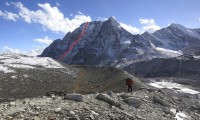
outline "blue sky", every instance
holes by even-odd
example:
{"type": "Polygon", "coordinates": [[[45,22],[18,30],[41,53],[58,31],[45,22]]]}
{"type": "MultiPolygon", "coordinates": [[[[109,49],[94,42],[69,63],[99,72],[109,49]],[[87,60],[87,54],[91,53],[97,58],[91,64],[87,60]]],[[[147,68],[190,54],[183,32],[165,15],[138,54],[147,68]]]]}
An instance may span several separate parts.
{"type": "Polygon", "coordinates": [[[153,32],[167,26],[172,23],[178,23],[190,28],[200,28],[200,0],[122,0],[64,0],[0,0],[0,53],[5,52],[13,51],[18,52],[25,52],[34,51],[40,50],[44,48],[54,40],[59,38],[62,39],[67,32],[72,31],[76,28],[82,23],[87,21],[100,20],[104,20],[112,16],[114,16],[117,20],[123,27],[129,31],[134,34],[140,34],[145,31],[153,32]]]}

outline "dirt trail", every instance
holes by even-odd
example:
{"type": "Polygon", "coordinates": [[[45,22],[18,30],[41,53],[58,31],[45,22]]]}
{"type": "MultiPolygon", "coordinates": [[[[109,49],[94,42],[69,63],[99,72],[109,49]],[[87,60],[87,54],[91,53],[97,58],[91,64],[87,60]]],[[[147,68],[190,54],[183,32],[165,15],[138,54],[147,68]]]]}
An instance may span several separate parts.
{"type": "Polygon", "coordinates": [[[75,93],[79,93],[81,91],[81,87],[82,83],[84,80],[83,79],[85,78],[86,74],[85,70],[81,69],[79,69],[78,77],[76,78],[74,83],[71,89],[69,90],[75,93]]]}

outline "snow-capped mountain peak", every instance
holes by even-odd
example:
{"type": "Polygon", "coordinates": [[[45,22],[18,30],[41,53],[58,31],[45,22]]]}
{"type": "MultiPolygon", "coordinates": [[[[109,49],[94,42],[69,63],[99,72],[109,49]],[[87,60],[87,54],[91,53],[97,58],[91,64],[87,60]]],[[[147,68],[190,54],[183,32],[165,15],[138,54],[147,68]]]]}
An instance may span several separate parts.
{"type": "Polygon", "coordinates": [[[117,64],[121,64],[121,62],[126,62],[130,60],[132,61],[136,61],[140,59],[151,59],[157,57],[171,57],[167,52],[163,52],[163,50],[174,51],[173,53],[185,47],[196,44],[200,44],[200,37],[199,39],[200,34],[198,30],[193,29],[189,29],[181,25],[177,24],[172,24],[166,28],[161,29],[153,33],[153,34],[146,32],[141,35],[133,35],[124,29],[117,21],[115,17],[111,17],[105,21],[97,21],[89,22],[84,34],[83,34],[78,42],[74,43],[79,36],[84,27],[87,23],[83,23],[79,28],[75,29],[72,33],[68,33],[62,40],[58,40],[54,42],[47,48],[43,52],[40,56],[47,57],[51,57],[57,59],[67,51],[69,51],[64,57],[63,62],[70,64],[103,65],[120,66],[117,64]],[[123,60],[126,59],[126,61],[123,60]]]}
{"type": "Polygon", "coordinates": [[[187,29],[187,28],[180,24],[173,23],[168,27],[171,27],[179,29],[187,29]]]}
{"type": "Polygon", "coordinates": [[[110,24],[114,27],[122,28],[123,27],[119,24],[114,16],[113,16],[109,18],[106,22],[110,24]]]}
{"type": "Polygon", "coordinates": [[[176,24],[172,23],[168,28],[175,31],[179,31],[183,34],[193,37],[195,37],[200,38],[200,35],[193,29],[191,29],[179,24],[176,24]]]}

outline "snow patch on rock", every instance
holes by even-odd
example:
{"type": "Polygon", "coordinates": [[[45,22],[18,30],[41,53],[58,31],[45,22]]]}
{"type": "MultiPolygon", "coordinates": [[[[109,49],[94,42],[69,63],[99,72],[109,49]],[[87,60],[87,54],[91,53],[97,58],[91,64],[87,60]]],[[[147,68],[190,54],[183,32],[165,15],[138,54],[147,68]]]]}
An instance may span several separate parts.
{"type": "Polygon", "coordinates": [[[159,47],[156,47],[156,51],[157,50],[161,53],[166,55],[167,56],[172,57],[176,57],[181,55],[183,54],[179,51],[176,51],[172,50],[159,47]]]}

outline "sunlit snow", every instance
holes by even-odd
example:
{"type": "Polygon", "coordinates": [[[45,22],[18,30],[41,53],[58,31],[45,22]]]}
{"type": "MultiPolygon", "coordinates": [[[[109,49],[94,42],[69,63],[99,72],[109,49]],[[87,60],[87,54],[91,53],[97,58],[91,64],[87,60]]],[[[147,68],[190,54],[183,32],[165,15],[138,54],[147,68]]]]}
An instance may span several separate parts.
{"type": "Polygon", "coordinates": [[[37,57],[21,57],[17,58],[12,58],[1,60],[0,61],[4,63],[4,64],[8,64],[9,67],[25,68],[35,68],[33,67],[31,66],[41,66],[45,68],[63,68],[63,66],[62,66],[57,62],[56,62],[50,58],[44,57],[43,58],[37,57]],[[18,64],[23,64],[21,65],[16,65],[18,64]]]}
{"type": "Polygon", "coordinates": [[[34,67],[29,65],[17,64],[8,64],[9,67],[18,68],[19,68],[32,69],[36,67],[34,67]]]}
{"type": "Polygon", "coordinates": [[[168,49],[157,47],[156,46],[156,50],[157,50],[161,53],[167,55],[165,56],[174,57],[182,55],[182,53],[178,51],[175,51],[168,49]]]}
{"type": "Polygon", "coordinates": [[[28,69],[32,69],[40,67],[49,68],[64,68],[63,66],[54,60],[50,58],[46,57],[37,57],[29,56],[19,55],[13,54],[15,55],[7,54],[3,54],[5,55],[0,55],[0,71],[4,72],[5,73],[13,73],[16,71],[12,69],[15,68],[19,68],[28,69]]]}
{"type": "Polygon", "coordinates": [[[4,72],[5,73],[12,73],[16,71],[12,70],[8,67],[1,65],[0,66],[0,71],[4,72]]]}
{"type": "Polygon", "coordinates": [[[200,56],[194,56],[194,58],[199,59],[200,59],[200,56]]]}
{"type": "MultiPolygon", "coordinates": [[[[74,72],[72,71],[68,68],[63,66],[59,63],[51,58],[45,57],[37,57],[29,56],[21,54],[1,54],[0,57],[0,72],[9,73],[14,73],[18,72],[14,69],[39,69],[48,68],[61,69],[62,72],[75,76],[74,72]]],[[[24,74],[23,77],[29,77],[29,76],[24,74]]],[[[11,78],[15,78],[13,75],[11,78]]]]}
{"type": "Polygon", "coordinates": [[[180,92],[184,93],[195,94],[199,94],[200,92],[193,90],[184,86],[180,84],[171,82],[162,81],[160,82],[154,82],[150,83],[150,85],[155,87],[158,88],[162,88],[175,89],[180,92]]]}
{"type": "Polygon", "coordinates": [[[0,59],[5,59],[9,57],[1,56],[0,55],[0,59]]]}
{"type": "Polygon", "coordinates": [[[126,41],[122,42],[125,44],[131,44],[130,40],[128,40],[126,41]]]}

